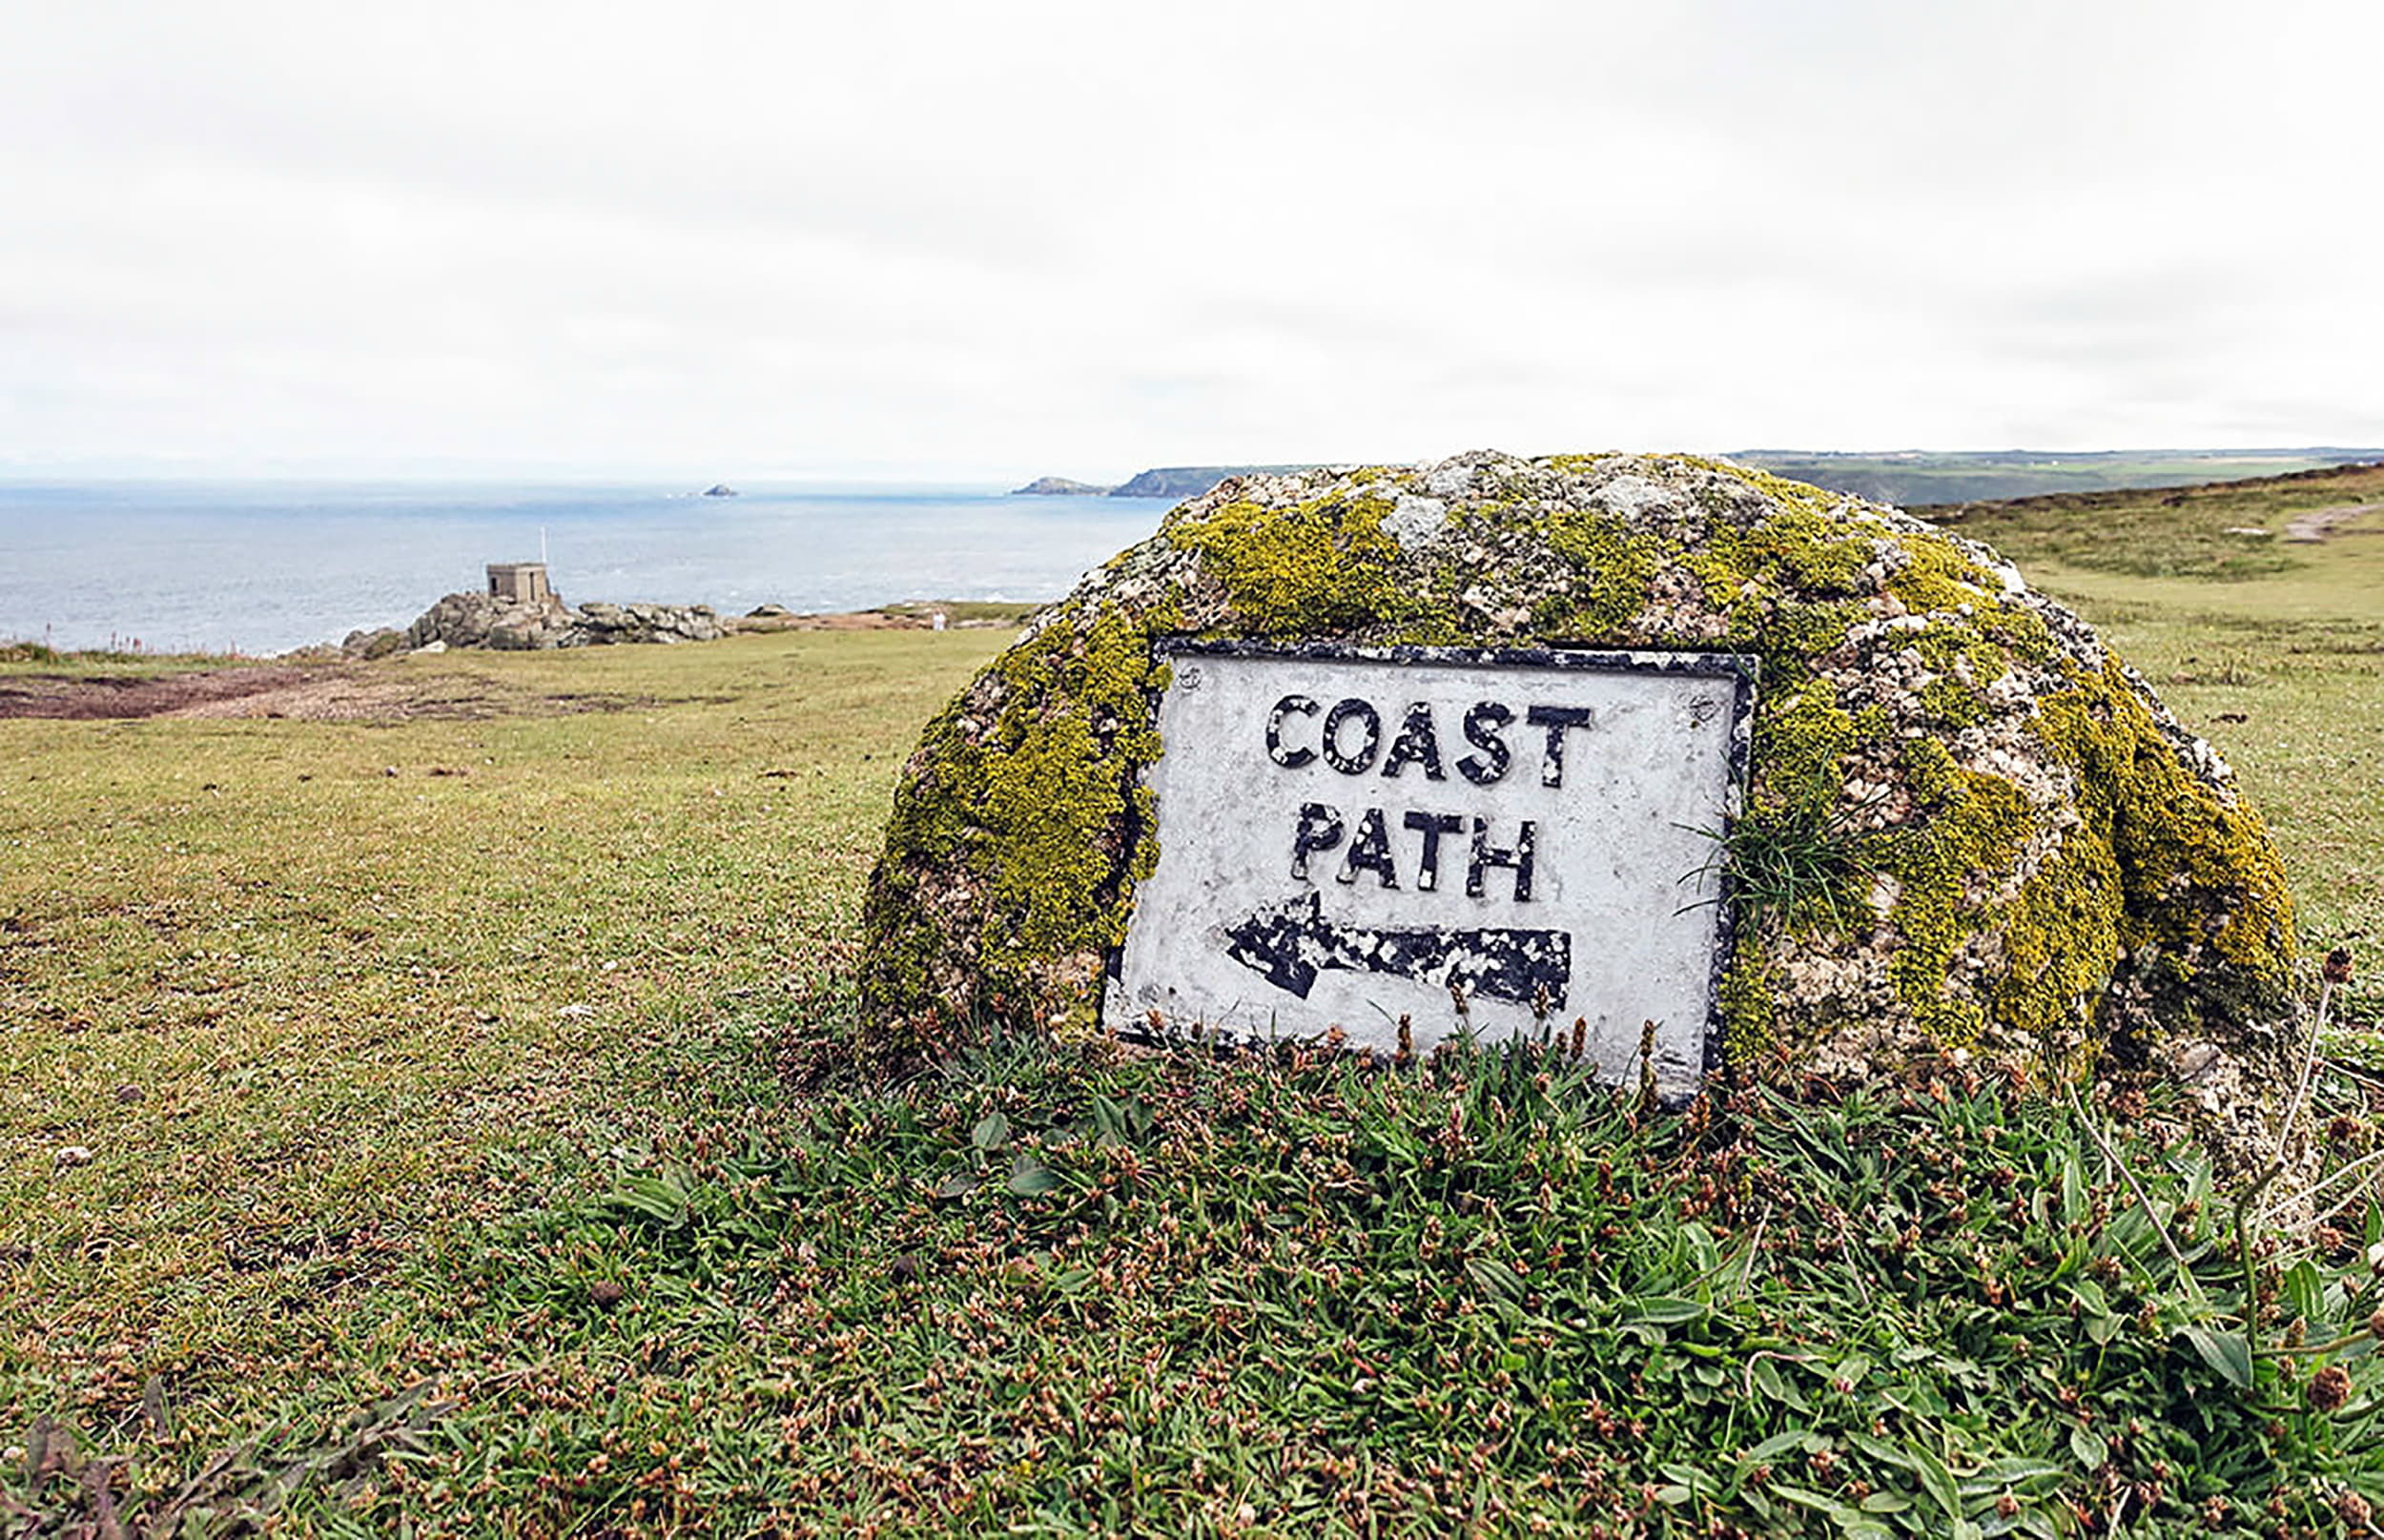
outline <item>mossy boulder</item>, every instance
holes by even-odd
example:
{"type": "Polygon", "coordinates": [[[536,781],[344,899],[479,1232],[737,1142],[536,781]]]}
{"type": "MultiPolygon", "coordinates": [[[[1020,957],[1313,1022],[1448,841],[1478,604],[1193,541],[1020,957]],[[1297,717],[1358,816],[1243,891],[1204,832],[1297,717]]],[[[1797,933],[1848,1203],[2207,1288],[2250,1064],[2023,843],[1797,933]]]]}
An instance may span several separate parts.
{"type": "Polygon", "coordinates": [[[1728,1057],[1784,1057],[1807,1074],[1864,1078],[1921,1055],[1970,1054],[2030,1074],[2088,1064],[2163,1067],[2193,1084],[2214,1116],[2250,1116],[2293,1043],[2289,899],[2274,849],[2225,767],[2074,614],[2033,590],[1993,552],[1892,509],[1714,461],[1613,455],[1525,460],[1476,452],[1425,467],[1328,470],[1232,480],[1168,513],[1159,532],[1092,573],[933,721],[903,776],[867,904],[865,982],[875,1047],[897,1059],[941,1057],[1001,1020],[1068,1035],[1095,1031],[1104,972],[1155,855],[1143,770],[1161,750],[1153,721],[1165,675],[1152,644],[1169,635],[1432,645],[1714,649],[1760,658],[1747,810],[1729,843],[1742,895],[1722,1005],[1728,1057]]]}

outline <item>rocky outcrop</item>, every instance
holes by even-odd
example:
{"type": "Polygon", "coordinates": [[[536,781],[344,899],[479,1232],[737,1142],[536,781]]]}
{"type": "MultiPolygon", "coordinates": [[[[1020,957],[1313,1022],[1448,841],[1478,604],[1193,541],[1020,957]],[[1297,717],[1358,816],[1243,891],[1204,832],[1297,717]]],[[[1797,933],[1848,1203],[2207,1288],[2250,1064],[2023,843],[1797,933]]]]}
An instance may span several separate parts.
{"type": "Polygon", "coordinates": [[[377,660],[406,649],[408,646],[408,632],[386,626],[369,630],[360,629],[352,630],[342,642],[338,650],[345,658],[363,661],[377,660]]]}
{"type": "Polygon", "coordinates": [[[1155,536],[1093,571],[934,720],[904,773],[867,903],[864,1016],[890,1057],[920,1060],[952,1052],[997,1020],[1065,1035],[1094,1031],[1102,981],[1155,852],[1146,771],[1157,758],[1161,637],[1446,646],[1699,649],[1756,655],[1760,667],[1745,811],[1728,840],[1737,920],[1719,999],[1728,1057],[1853,1081],[1949,1054],[2032,1078],[2124,1065],[2166,1070],[2186,1085],[2221,1138],[2255,1128],[2303,1029],[2291,994],[2292,913],[2275,849],[2226,767],[2078,617],[2030,586],[1992,550],[1889,508],[1714,461],[1613,455],[1522,460],[1485,451],[1423,467],[1332,470],[1233,480],[1170,512],[1155,536]]]}
{"type": "Polygon", "coordinates": [[[567,647],[638,643],[670,644],[717,640],[728,632],[716,611],[706,606],[677,606],[647,604],[614,605],[593,601],[574,611],[575,621],[554,645],[567,647]]]}
{"type": "Polygon", "coordinates": [[[537,605],[504,599],[483,592],[455,592],[442,597],[406,628],[408,648],[418,649],[437,640],[452,647],[483,647],[511,650],[530,650],[560,644],[555,640],[570,623],[571,611],[558,600],[537,605]]]}
{"type": "Polygon", "coordinates": [[[574,608],[556,600],[542,605],[509,601],[480,592],[460,592],[444,596],[402,633],[402,647],[416,651],[437,642],[451,647],[482,647],[500,650],[530,650],[632,643],[672,644],[716,640],[728,630],[710,606],[623,605],[593,602],[574,608]]]}

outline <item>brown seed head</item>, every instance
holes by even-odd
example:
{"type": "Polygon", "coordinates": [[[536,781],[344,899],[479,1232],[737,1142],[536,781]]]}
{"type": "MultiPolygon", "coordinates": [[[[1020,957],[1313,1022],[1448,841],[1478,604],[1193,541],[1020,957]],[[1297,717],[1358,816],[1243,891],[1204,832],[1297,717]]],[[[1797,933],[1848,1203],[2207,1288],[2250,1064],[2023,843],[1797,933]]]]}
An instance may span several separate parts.
{"type": "Polygon", "coordinates": [[[2347,985],[2352,981],[2353,975],[2353,955],[2348,947],[2336,947],[2329,953],[2323,965],[2322,976],[2327,983],[2334,985],[2347,985]]]}
{"type": "Polygon", "coordinates": [[[2336,1512],[2354,1531],[2365,1528],[2374,1514],[2373,1505],[2357,1491],[2346,1489],[2336,1499],[2334,1505],[2336,1512]]]}
{"type": "Polygon", "coordinates": [[[2339,1365],[2327,1365],[2314,1375],[2306,1389],[2305,1398],[2311,1409],[2323,1413],[2330,1413],[2338,1409],[2348,1402],[2353,1387],[2349,1372],[2339,1365]]]}

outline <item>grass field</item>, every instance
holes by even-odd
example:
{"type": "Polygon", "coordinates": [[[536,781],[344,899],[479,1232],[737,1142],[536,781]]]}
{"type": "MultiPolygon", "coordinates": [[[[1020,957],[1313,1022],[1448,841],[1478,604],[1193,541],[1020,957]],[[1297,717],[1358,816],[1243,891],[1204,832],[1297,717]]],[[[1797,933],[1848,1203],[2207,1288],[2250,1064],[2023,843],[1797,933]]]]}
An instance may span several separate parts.
{"type": "Polygon", "coordinates": [[[236,721],[0,722],[0,1106],[6,1405],[120,1409],[162,1375],[198,1442],[233,1436],[342,1353],[358,1310],[431,1235],[534,1200],[556,1171],[645,1139],[669,1090],[688,1036],[717,1057],[721,1012],[824,968],[850,932],[873,828],[917,724],[999,640],[987,633],[890,632],[743,638],[701,648],[411,659],[398,665],[452,715],[384,724],[236,721]]]}
{"type": "MultiPolygon", "coordinates": [[[[1466,1058],[1394,1077],[1337,1064],[1117,1060],[1011,1044],[925,1083],[802,1090],[778,1072],[790,1039],[845,1019],[853,917],[894,773],[921,724],[1006,633],[899,631],[753,635],[694,647],[405,659],[378,667],[422,713],[375,720],[0,721],[0,1532],[237,1532],[251,1523],[320,1533],[1142,1532],[1989,1533],[2339,1532],[2384,1490],[2360,1246],[2384,1235],[2372,1204],[2253,1260],[2266,1311],[2250,1331],[2225,1208],[2192,1156],[2120,1109],[2095,1122],[1954,1078],[1840,1107],[1754,1092],[1686,1123],[1580,1090],[1567,1062],[1466,1058]],[[2349,1405],[2312,1411],[2318,1362],[2277,1350],[2296,1332],[2312,1345],[2348,1333],[2349,1405]],[[2110,1140],[2185,1259],[2172,1258],[2099,1140],[2110,1140]]],[[[2235,765],[2287,851],[2311,955],[2349,937],[2369,960],[2336,1050],[2380,1061],[2373,938],[2384,925],[2384,541],[2347,532],[2251,575],[2152,577],[2065,561],[2033,510],[1965,519],[2086,608],[2235,765]]],[[[2147,515],[2128,537],[2195,544],[2198,529],[2147,515]]]]}

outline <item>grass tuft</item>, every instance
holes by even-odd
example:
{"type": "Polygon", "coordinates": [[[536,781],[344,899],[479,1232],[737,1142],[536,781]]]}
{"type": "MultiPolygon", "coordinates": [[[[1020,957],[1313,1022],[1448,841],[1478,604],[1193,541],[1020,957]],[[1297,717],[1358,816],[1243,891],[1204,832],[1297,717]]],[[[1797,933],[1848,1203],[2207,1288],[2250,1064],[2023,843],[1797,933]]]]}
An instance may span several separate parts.
{"type": "MultiPolygon", "coordinates": [[[[2146,1110],[2094,1138],[2066,1111],[1949,1070],[1842,1101],[1743,1084],[1654,1119],[1555,1052],[1446,1052],[1403,1074],[1305,1049],[1269,1057],[1117,1057],[1009,1042],[911,1085],[739,1106],[730,1085],[571,1174],[572,1192],[474,1227],[403,1272],[418,1309],[373,1336],[374,1401],[290,1426],[215,1477],[216,1512],[275,1512],[303,1529],[667,1532],[971,1533],[1025,1523],[1045,1533],[1436,1533],[1554,1529],[1591,1534],[2203,1533],[2210,1524],[2328,1533],[2347,1498],[2384,1500],[2365,1240],[2384,1238],[2375,1209],[2315,1252],[2266,1247],[2252,1260],[2262,1342],[2336,1345],[2330,1355],[2252,1354],[2228,1209],[2200,1156],[2146,1110]]],[[[123,1510],[174,1517],[171,1492],[145,1508],[136,1466],[123,1510]]]]}

